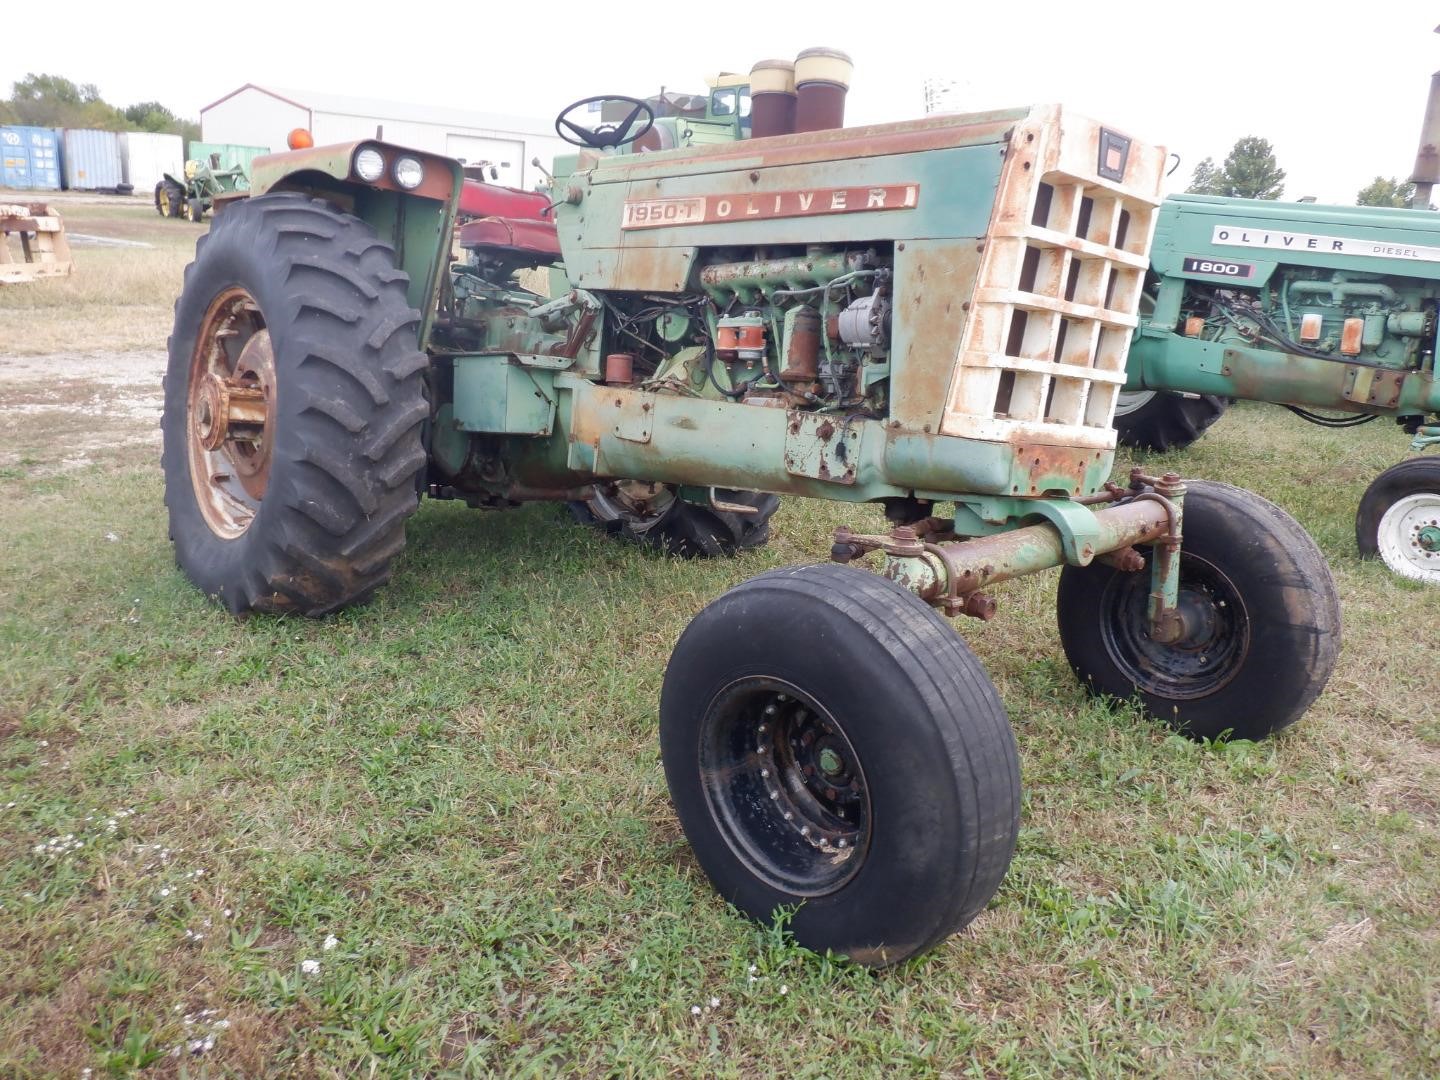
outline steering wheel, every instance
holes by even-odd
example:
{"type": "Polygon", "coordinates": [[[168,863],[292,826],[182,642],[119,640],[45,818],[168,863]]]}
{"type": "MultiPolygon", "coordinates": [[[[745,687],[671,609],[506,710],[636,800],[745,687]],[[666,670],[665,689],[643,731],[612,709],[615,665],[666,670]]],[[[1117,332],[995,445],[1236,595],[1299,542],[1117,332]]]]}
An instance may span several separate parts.
{"type": "Polygon", "coordinates": [[[579,100],[567,107],[556,118],[555,129],[560,138],[570,144],[595,149],[615,148],[639,138],[651,129],[655,119],[653,109],[644,101],[628,97],[602,95],[579,100]],[[631,106],[630,112],[618,123],[602,123],[594,128],[588,128],[568,119],[570,113],[595,103],[609,103],[619,103],[631,106]]]}

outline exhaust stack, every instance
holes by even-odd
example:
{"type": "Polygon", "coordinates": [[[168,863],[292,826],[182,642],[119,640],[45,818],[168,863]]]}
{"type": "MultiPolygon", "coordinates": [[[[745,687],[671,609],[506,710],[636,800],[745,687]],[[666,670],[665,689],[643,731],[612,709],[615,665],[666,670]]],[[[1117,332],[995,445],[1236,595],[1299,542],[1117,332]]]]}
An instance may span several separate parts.
{"type": "Polygon", "coordinates": [[[1434,185],[1440,182],[1440,72],[1436,72],[1432,78],[1414,170],[1409,180],[1416,185],[1412,204],[1412,208],[1429,209],[1434,185]]]}

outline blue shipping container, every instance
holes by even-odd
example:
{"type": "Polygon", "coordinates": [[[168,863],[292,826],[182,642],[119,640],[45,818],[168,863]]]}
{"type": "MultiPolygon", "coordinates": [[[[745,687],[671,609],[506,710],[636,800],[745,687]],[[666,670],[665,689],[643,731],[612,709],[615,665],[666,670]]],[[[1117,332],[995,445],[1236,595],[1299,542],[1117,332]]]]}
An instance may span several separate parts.
{"type": "Polygon", "coordinates": [[[123,183],[121,156],[118,133],[113,131],[66,129],[63,134],[64,149],[63,156],[64,186],[71,189],[112,190],[123,183]]]}
{"type": "Polygon", "coordinates": [[[0,186],[23,189],[59,190],[61,186],[60,147],[60,133],[50,128],[0,125],[0,186]]]}

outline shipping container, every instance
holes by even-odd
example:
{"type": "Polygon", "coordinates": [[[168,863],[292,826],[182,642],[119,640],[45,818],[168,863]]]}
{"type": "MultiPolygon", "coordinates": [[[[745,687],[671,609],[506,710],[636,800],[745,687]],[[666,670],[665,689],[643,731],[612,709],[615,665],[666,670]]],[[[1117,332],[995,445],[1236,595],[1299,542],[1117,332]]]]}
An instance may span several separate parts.
{"type": "Polygon", "coordinates": [[[58,132],[49,128],[26,126],[0,126],[0,186],[12,188],[44,190],[59,190],[61,186],[60,151],[61,140],[58,132]]]}
{"type": "Polygon", "coordinates": [[[191,141],[188,148],[187,160],[201,160],[208,164],[211,153],[220,155],[219,169],[231,169],[237,164],[243,167],[248,178],[252,172],[252,163],[255,157],[270,153],[269,147],[191,141]]]}
{"type": "Polygon", "coordinates": [[[66,129],[63,134],[63,170],[65,187],[70,189],[115,191],[124,183],[121,165],[119,134],[113,131],[66,129]]]}
{"type": "Polygon", "coordinates": [[[123,179],[139,194],[151,193],[167,173],[173,177],[182,178],[185,158],[181,135],[146,132],[121,132],[120,137],[123,179]]]}

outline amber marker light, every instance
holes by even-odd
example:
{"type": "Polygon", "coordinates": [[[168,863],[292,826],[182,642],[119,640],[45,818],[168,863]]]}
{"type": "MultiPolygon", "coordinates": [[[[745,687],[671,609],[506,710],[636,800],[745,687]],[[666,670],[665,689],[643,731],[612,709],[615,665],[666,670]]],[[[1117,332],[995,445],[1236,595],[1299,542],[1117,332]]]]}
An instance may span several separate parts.
{"type": "Polygon", "coordinates": [[[297,127],[289,132],[287,136],[287,144],[291,151],[313,147],[314,143],[311,133],[306,129],[297,127]]]}

